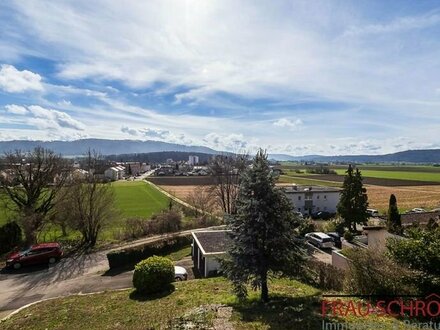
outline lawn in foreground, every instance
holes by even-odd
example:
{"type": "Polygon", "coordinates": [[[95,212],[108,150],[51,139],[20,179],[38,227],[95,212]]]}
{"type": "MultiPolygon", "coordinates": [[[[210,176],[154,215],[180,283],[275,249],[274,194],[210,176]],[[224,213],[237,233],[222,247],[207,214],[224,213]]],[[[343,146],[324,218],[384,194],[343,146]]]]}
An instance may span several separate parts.
{"type": "MultiPolygon", "coordinates": [[[[131,290],[117,291],[85,296],[74,296],[43,302],[25,309],[0,325],[1,329],[80,329],[84,328],[91,329],[162,329],[169,328],[176,319],[202,305],[215,304],[226,304],[233,307],[231,321],[236,329],[320,329],[322,320],[320,313],[320,291],[297,281],[284,279],[272,282],[270,286],[272,298],[271,302],[265,305],[258,302],[258,293],[252,291],[248,301],[240,304],[231,293],[231,287],[229,282],[222,278],[206,279],[175,283],[174,291],[149,297],[135,295],[131,290]]],[[[391,329],[392,318],[374,318],[385,325],[389,324],[391,329]]],[[[365,322],[366,318],[358,319],[351,318],[343,321],[352,322],[365,322]]],[[[209,325],[212,315],[208,316],[204,320],[205,324],[209,325]]]]}

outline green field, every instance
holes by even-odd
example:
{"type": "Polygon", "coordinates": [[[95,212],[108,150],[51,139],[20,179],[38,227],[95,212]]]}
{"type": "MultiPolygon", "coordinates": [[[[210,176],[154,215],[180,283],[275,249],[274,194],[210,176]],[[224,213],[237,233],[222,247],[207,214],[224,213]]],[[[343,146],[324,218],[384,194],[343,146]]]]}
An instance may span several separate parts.
{"type": "MultiPolygon", "coordinates": [[[[408,171],[401,171],[379,170],[365,170],[361,169],[362,176],[365,177],[388,179],[411,180],[433,182],[440,182],[440,173],[430,172],[420,171],[422,172],[408,171]]],[[[334,169],[340,175],[345,175],[346,170],[342,169],[334,169]]]]}
{"type": "MultiPolygon", "coordinates": [[[[101,236],[102,240],[114,240],[114,233],[123,228],[127,218],[134,217],[148,218],[164,209],[168,208],[169,199],[157,189],[150,185],[142,181],[132,181],[130,182],[122,181],[112,183],[112,187],[114,188],[116,208],[120,211],[120,215],[104,229],[101,236]]],[[[51,241],[56,240],[61,237],[61,229],[56,225],[48,224],[40,234],[39,241],[51,241]]],[[[0,203],[0,225],[4,224],[7,220],[13,218],[12,213],[5,208],[4,203],[0,203]]],[[[74,239],[79,237],[79,233],[71,230],[68,233],[68,239],[74,239]]]]}
{"type": "MultiPolygon", "coordinates": [[[[336,187],[341,187],[342,185],[341,183],[329,181],[314,179],[304,178],[300,177],[296,177],[285,175],[281,175],[278,181],[280,183],[292,183],[300,185],[315,185],[319,186],[336,187]]],[[[315,175],[318,177],[319,179],[319,175],[315,175]]]]}
{"type": "Polygon", "coordinates": [[[123,217],[139,217],[148,218],[155,213],[157,213],[167,207],[170,199],[167,197],[154,187],[142,181],[132,181],[130,182],[120,181],[112,183],[115,192],[116,206],[121,212],[123,217]]]}

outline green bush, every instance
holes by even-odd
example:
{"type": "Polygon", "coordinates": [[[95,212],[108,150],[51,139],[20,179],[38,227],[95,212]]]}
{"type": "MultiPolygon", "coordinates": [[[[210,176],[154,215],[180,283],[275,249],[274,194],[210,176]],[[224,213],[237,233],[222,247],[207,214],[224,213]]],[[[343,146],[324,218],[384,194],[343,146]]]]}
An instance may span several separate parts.
{"type": "Polygon", "coordinates": [[[167,288],[172,281],[173,283],[175,275],[173,262],[168,258],[157,256],[153,256],[140,262],[135,266],[135,270],[133,276],[133,284],[137,291],[143,293],[155,293],[160,292],[167,288]]]}
{"type": "Polygon", "coordinates": [[[9,222],[4,225],[0,227],[0,254],[3,253],[8,252],[17,246],[21,244],[22,240],[22,229],[18,226],[16,222],[9,222]]]}
{"type": "Polygon", "coordinates": [[[110,270],[111,269],[128,266],[132,266],[145,259],[154,255],[165,255],[176,251],[192,243],[191,236],[187,236],[179,236],[166,238],[162,240],[131,248],[109,252],[107,255],[110,270]]]}

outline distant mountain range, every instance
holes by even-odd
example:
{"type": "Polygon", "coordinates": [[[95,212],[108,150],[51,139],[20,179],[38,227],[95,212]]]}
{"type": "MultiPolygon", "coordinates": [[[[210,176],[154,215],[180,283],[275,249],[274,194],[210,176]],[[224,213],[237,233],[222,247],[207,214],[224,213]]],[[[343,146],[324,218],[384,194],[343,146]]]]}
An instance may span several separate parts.
{"type": "MultiPolygon", "coordinates": [[[[8,151],[12,151],[16,149],[27,151],[39,146],[50,149],[65,156],[81,156],[85,154],[89,148],[99,151],[103,155],[124,155],[124,159],[128,154],[144,154],[162,152],[176,152],[206,154],[225,154],[226,152],[219,151],[203,146],[188,146],[177,144],[155,141],[125,140],[95,139],[82,139],[73,141],[34,141],[24,140],[0,141],[0,155],[8,151]]],[[[326,156],[318,155],[294,156],[283,154],[269,154],[269,159],[280,161],[303,161],[326,162],[346,162],[369,163],[391,163],[395,162],[418,163],[440,163],[440,149],[430,149],[426,150],[413,150],[381,155],[346,155],[326,156]]],[[[165,155],[155,155],[160,158],[165,155]]],[[[179,157],[185,157],[188,155],[180,155],[179,157]]],[[[146,156],[139,156],[140,159],[146,156]]]]}
{"type": "Polygon", "coordinates": [[[0,154],[18,149],[25,151],[31,150],[38,146],[52,150],[65,156],[80,156],[85,154],[89,149],[93,149],[99,152],[103,155],[130,154],[141,153],[147,153],[168,151],[195,152],[207,154],[217,154],[221,153],[210,148],[201,146],[187,146],[157,141],[123,140],[95,139],[81,139],[73,141],[30,141],[24,140],[0,141],[0,154]]]}
{"type": "Polygon", "coordinates": [[[388,154],[380,155],[347,155],[327,156],[317,155],[293,156],[282,154],[270,154],[269,158],[274,160],[283,161],[303,161],[326,162],[345,162],[368,163],[440,163],[440,149],[428,149],[426,150],[410,150],[388,154]]]}

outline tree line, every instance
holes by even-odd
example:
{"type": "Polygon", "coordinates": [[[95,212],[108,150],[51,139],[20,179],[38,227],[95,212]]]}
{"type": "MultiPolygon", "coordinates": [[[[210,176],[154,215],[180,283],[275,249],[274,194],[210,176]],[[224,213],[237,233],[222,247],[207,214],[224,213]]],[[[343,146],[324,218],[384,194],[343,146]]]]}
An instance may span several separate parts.
{"type": "Polygon", "coordinates": [[[37,236],[48,223],[55,223],[60,225],[64,234],[67,226],[82,233],[83,245],[94,246],[104,223],[110,220],[115,215],[113,191],[110,186],[97,176],[93,175],[98,167],[102,166],[101,156],[96,152],[89,150],[83,159],[88,174],[82,175],[75,173],[69,161],[50,150],[38,147],[29,152],[18,150],[6,153],[2,163],[2,169],[0,177],[0,184],[1,190],[6,197],[4,207],[12,211],[15,216],[15,220],[23,230],[25,244],[32,244],[36,242],[37,236]]]}

